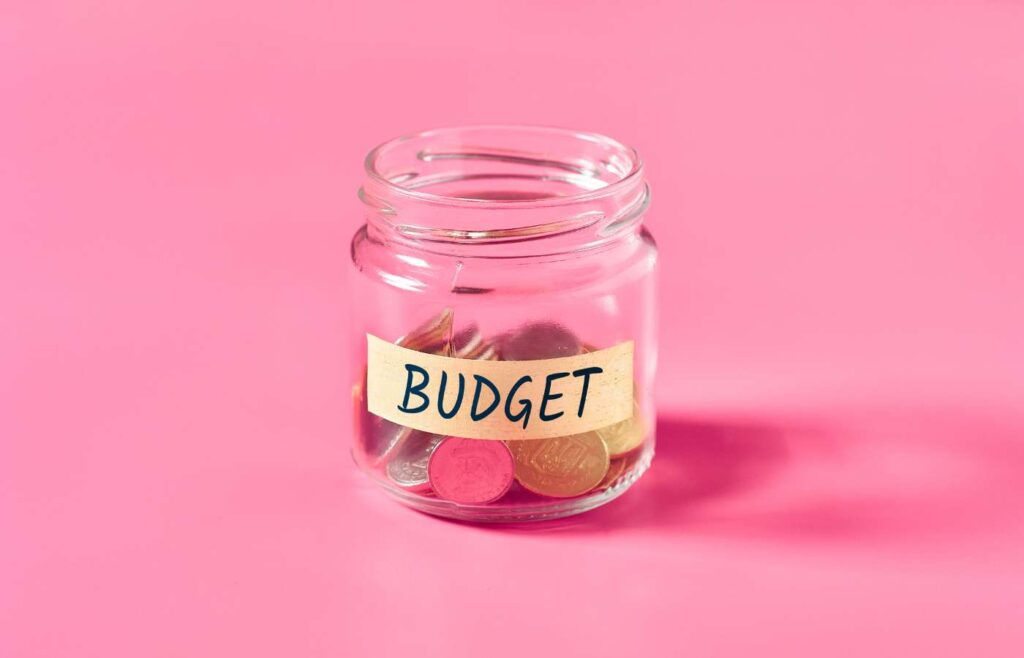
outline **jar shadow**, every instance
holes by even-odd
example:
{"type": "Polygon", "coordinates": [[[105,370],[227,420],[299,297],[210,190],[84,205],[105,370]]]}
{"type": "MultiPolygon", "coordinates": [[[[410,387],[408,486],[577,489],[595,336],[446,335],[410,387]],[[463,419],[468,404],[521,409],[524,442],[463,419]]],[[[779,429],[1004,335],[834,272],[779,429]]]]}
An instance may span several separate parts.
{"type": "Polygon", "coordinates": [[[1022,532],[1016,511],[1024,501],[1024,421],[931,408],[883,408],[847,417],[819,418],[816,424],[781,418],[774,422],[659,417],[656,456],[650,469],[629,491],[605,506],[573,518],[503,527],[517,531],[565,534],[603,534],[625,530],[792,542],[833,542],[916,551],[956,543],[1002,546],[1022,532]]]}
{"type": "Polygon", "coordinates": [[[690,510],[699,505],[736,496],[767,481],[786,464],[788,453],[782,430],[765,424],[659,417],[657,424],[656,455],[650,468],[631,489],[604,506],[577,516],[549,521],[519,524],[495,524],[492,528],[541,532],[573,531],[584,532],[603,532],[614,529],[647,525],[663,526],[682,523],[690,510]]]}

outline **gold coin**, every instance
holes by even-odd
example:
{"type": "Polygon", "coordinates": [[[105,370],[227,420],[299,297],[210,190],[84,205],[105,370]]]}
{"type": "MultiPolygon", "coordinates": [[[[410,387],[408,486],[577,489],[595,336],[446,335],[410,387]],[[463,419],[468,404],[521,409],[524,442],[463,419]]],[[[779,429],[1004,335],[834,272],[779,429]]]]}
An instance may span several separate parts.
{"type": "MultiPolygon", "coordinates": [[[[632,418],[610,426],[595,430],[608,446],[611,459],[627,454],[644,443],[646,427],[641,418],[638,408],[634,407],[634,414],[632,418]]],[[[583,343],[583,349],[586,354],[598,351],[597,347],[591,344],[583,343]]]]}
{"type": "Polygon", "coordinates": [[[612,425],[599,429],[595,431],[606,444],[612,458],[618,457],[627,454],[643,444],[646,436],[646,428],[638,410],[634,410],[633,417],[612,425]]]}
{"type": "Polygon", "coordinates": [[[507,443],[516,461],[516,478],[522,486],[535,493],[553,497],[572,497],[588,492],[601,482],[609,469],[609,456],[607,447],[602,439],[592,432],[582,434],[545,439],[513,440],[507,443]]]}
{"type": "MultiPolygon", "coordinates": [[[[627,454],[642,444],[645,437],[645,427],[639,416],[639,410],[634,406],[634,414],[632,418],[610,426],[595,430],[608,446],[611,459],[627,454]]],[[[599,348],[591,344],[583,343],[583,352],[588,353],[597,352],[599,348]]],[[[601,486],[607,486],[603,482],[601,486]]]]}

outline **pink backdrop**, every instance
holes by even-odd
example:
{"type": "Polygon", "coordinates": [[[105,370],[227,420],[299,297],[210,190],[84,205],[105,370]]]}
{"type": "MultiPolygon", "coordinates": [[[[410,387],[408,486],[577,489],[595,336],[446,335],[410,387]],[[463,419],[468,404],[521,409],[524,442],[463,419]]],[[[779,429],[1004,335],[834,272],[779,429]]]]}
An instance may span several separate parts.
{"type": "Polygon", "coordinates": [[[574,0],[316,3],[222,2],[75,3],[7,0],[0,15],[0,657],[323,656],[1020,656],[1024,643],[1024,17],[1020,2],[657,2],[574,0]],[[479,122],[545,123],[605,132],[637,146],[646,158],[655,196],[650,221],[663,253],[660,446],[654,469],[627,497],[586,517],[525,531],[462,526],[407,512],[369,489],[348,460],[343,355],[347,242],[362,212],[355,197],[364,152],[384,138],[426,127],[479,122]]]}

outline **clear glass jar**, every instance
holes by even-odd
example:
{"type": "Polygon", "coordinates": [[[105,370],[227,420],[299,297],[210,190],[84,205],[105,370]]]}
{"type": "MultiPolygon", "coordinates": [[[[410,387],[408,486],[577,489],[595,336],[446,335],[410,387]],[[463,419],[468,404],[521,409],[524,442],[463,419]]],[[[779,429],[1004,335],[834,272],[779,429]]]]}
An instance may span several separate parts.
{"type": "Polygon", "coordinates": [[[650,195],[636,151],[601,135],[552,128],[489,126],[434,130],[399,138],[377,147],[365,158],[367,177],[359,195],[366,207],[366,220],[351,243],[351,378],[355,420],[353,454],[357,464],[390,494],[411,507],[431,514],[473,521],[521,521],[562,517],[597,507],[619,496],[647,469],[653,456],[655,420],[653,388],[656,360],[655,243],[642,223],[650,195]]]}

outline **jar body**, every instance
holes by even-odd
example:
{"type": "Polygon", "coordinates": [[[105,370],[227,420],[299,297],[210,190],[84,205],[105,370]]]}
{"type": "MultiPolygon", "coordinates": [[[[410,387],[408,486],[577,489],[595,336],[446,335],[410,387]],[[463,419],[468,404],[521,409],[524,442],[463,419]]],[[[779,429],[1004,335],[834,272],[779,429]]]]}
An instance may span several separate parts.
{"type": "MultiPolygon", "coordinates": [[[[601,239],[563,238],[577,229],[554,231],[564,239],[556,247],[544,232],[531,229],[526,240],[491,231],[446,233],[455,242],[422,237],[422,232],[395,229],[395,221],[380,219],[381,198],[352,240],[350,368],[354,421],[352,451],[356,463],[381,487],[407,505],[431,514],[472,521],[519,521],[555,518],[591,509],[619,496],[650,466],[655,440],[654,380],[656,359],[655,243],[640,221],[647,202],[643,202],[617,230],[605,230],[618,219],[610,215],[589,228],[601,239]]],[[[496,205],[473,206],[474,214],[521,211],[512,192],[503,190],[496,205]]],[[[531,208],[546,205],[541,197],[531,197],[531,208]]],[[[472,199],[487,197],[475,187],[472,199]]]]}

